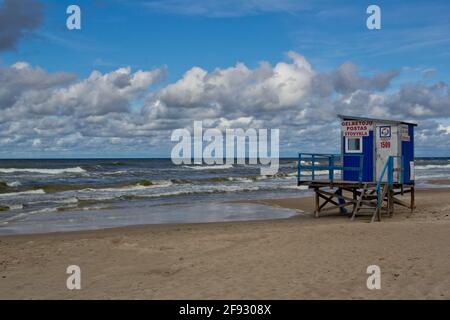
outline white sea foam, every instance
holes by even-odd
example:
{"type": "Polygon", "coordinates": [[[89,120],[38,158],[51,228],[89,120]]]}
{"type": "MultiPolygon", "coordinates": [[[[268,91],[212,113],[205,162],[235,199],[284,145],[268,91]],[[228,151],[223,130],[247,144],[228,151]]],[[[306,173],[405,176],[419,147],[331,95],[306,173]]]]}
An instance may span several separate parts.
{"type": "Polygon", "coordinates": [[[223,165],[206,165],[188,166],[183,166],[183,167],[196,170],[220,170],[229,169],[233,168],[233,165],[229,164],[225,164],[223,165]]]}
{"type": "Polygon", "coordinates": [[[57,208],[46,208],[42,209],[28,212],[23,212],[13,216],[3,220],[1,221],[5,224],[6,224],[13,221],[28,217],[29,215],[36,214],[46,213],[55,212],[57,211],[57,208]]]}
{"type": "Polygon", "coordinates": [[[80,167],[74,167],[70,168],[57,169],[31,168],[0,168],[0,173],[5,173],[28,172],[32,173],[51,174],[73,173],[82,173],[86,172],[85,170],[80,167]]]}
{"type": "MultiPolygon", "coordinates": [[[[310,166],[312,165],[312,161],[303,161],[302,159],[301,164],[306,166],[310,166]]],[[[315,161],[314,164],[316,165],[320,165],[320,162],[315,161]]]]}
{"type": "Polygon", "coordinates": [[[105,175],[120,175],[127,174],[128,172],[124,170],[120,170],[118,171],[108,172],[102,173],[105,175]]]}
{"type": "Polygon", "coordinates": [[[135,185],[131,186],[122,187],[114,188],[103,188],[97,189],[93,188],[89,188],[78,190],[81,192],[89,192],[100,193],[104,192],[119,193],[123,193],[142,190],[157,188],[165,187],[169,186],[173,184],[171,181],[166,180],[163,180],[159,181],[152,181],[153,184],[148,186],[139,184],[139,183],[135,185]]]}
{"type": "Polygon", "coordinates": [[[79,198],[80,200],[84,200],[101,201],[107,201],[115,199],[123,195],[112,194],[108,195],[100,195],[92,194],[88,194],[86,195],[80,195],[79,198]]]}
{"type": "Polygon", "coordinates": [[[248,191],[256,191],[261,189],[257,186],[248,186],[244,187],[240,186],[223,186],[225,185],[219,187],[213,188],[210,185],[209,188],[203,188],[183,189],[171,191],[157,193],[151,194],[141,194],[135,195],[136,197],[149,198],[169,196],[184,195],[190,194],[207,193],[231,192],[248,191]]]}
{"type": "Polygon", "coordinates": [[[249,178],[239,177],[228,177],[227,180],[229,181],[233,181],[245,183],[251,183],[255,182],[253,180],[249,178]]]}
{"type": "Polygon", "coordinates": [[[72,197],[70,198],[63,199],[59,200],[57,200],[54,202],[66,204],[71,204],[78,203],[78,199],[76,197],[72,197]]]}
{"type": "Polygon", "coordinates": [[[288,189],[303,190],[307,190],[308,188],[308,186],[303,185],[299,186],[295,185],[288,185],[284,186],[280,186],[280,188],[284,189],[288,189]]]}
{"type": "Polygon", "coordinates": [[[450,168],[450,164],[446,164],[438,165],[430,164],[428,165],[417,165],[416,164],[415,169],[443,169],[450,168]]]}
{"type": "MultiPolygon", "coordinates": [[[[298,166],[298,161],[291,161],[293,162],[284,163],[280,163],[279,166],[280,168],[285,167],[289,168],[293,168],[298,166]]],[[[304,163],[304,161],[301,162],[304,163]]]]}
{"type": "Polygon", "coordinates": [[[21,186],[21,183],[18,181],[14,181],[10,182],[7,182],[7,186],[12,187],[17,187],[21,186]]]}
{"type": "MultiPolygon", "coordinates": [[[[315,175],[325,175],[329,174],[329,171],[327,170],[316,170],[314,171],[315,175]]],[[[312,175],[312,171],[301,171],[301,175],[304,176],[310,176],[312,175]]]]}
{"type": "Polygon", "coordinates": [[[56,204],[76,204],[79,200],[76,196],[71,196],[72,192],[68,192],[70,193],[68,196],[64,197],[54,197],[55,194],[48,193],[44,196],[35,198],[30,201],[28,201],[25,203],[29,206],[34,206],[38,205],[51,203],[56,204]]]}
{"type": "Polygon", "coordinates": [[[18,196],[22,195],[39,194],[45,194],[45,191],[41,189],[36,189],[38,190],[31,190],[18,192],[8,193],[4,193],[0,194],[0,197],[5,197],[18,196]]]}
{"type": "Polygon", "coordinates": [[[123,192],[114,192],[117,190],[111,189],[103,189],[104,193],[93,193],[91,192],[84,194],[79,193],[78,198],[82,200],[88,200],[105,201],[115,199],[124,196],[132,196],[138,198],[153,198],[171,196],[206,193],[221,193],[247,191],[256,191],[262,188],[259,186],[253,186],[249,184],[231,185],[201,185],[185,184],[182,188],[174,189],[169,189],[159,192],[125,192],[128,191],[136,191],[134,190],[120,190],[123,192]]]}
{"type": "Polygon", "coordinates": [[[23,205],[21,204],[11,204],[13,205],[8,205],[10,211],[11,210],[21,210],[23,209],[23,205]]]}
{"type": "Polygon", "coordinates": [[[93,206],[91,207],[84,207],[79,210],[84,211],[102,210],[112,208],[109,206],[93,206]]]}
{"type": "Polygon", "coordinates": [[[59,209],[57,208],[43,208],[43,209],[32,211],[27,213],[30,214],[37,214],[46,213],[55,212],[59,209]]]}
{"type": "Polygon", "coordinates": [[[443,173],[445,174],[426,174],[424,175],[420,174],[416,174],[416,180],[430,180],[434,179],[434,180],[438,179],[442,179],[449,178],[449,174],[447,173],[443,173]]]}
{"type": "Polygon", "coordinates": [[[16,215],[2,220],[3,225],[4,224],[7,224],[12,221],[17,220],[23,217],[26,217],[27,215],[27,213],[20,213],[16,215]]]}

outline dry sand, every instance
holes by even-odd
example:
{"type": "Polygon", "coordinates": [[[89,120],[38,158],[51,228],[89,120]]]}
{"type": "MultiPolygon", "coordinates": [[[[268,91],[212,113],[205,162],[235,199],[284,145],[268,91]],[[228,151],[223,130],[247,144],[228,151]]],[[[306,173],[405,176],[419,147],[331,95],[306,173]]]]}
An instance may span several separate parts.
{"type": "MultiPolygon", "coordinates": [[[[178,225],[151,225],[82,232],[36,235],[0,237],[0,299],[117,298],[172,299],[235,299],[370,298],[450,299],[450,190],[423,190],[416,193],[417,211],[410,217],[406,218],[406,210],[398,210],[394,218],[386,218],[380,223],[368,223],[363,217],[351,223],[346,217],[331,216],[316,219],[307,214],[286,220],[178,225]],[[81,290],[73,291],[66,290],[66,267],[72,264],[81,266],[81,290]],[[366,286],[366,267],[373,264],[381,268],[381,290],[368,290],[366,286]]],[[[311,211],[312,198],[264,201],[260,203],[311,211]]]]}

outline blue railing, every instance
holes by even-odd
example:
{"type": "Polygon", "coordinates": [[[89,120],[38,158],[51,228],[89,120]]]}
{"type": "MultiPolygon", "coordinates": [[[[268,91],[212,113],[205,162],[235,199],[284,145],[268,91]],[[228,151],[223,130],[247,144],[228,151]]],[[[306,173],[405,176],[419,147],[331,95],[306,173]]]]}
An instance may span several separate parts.
{"type": "Polygon", "coordinates": [[[394,158],[398,158],[400,159],[400,163],[397,169],[398,170],[400,171],[400,177],[399,181],[402,185],[404,182],[404,157],[402,156],[389,156],[378,179],[376,186],[376,191],[378,195],[378,208],[381,208],[381,196],[382,196],[380,191],[382,182],[384,177],[387,171],[387,185],[392,186],[394,182],[394,171],[396,171],[395,167],[394,166],[394,158]]]}
{"type": "Polygon", "coordinates": [[[343,159],[341,155],[331,154],[323,154],[303,153],[299,153],[298,162],[298,183],[300,183],[302,175],[301,174],[303,169],[311,170],[311,180],[315,180],[316,174],[316,170],[328,170],[328,178],[332,184],[334,180],[334,171],[341,171],[343,176],[343,171],[358,171],[358,181],[362,183],[363,163],[363,155],[344,155],[347,157],[359,157],[359,166],[343,166],[343,159]],[[336,165],[335,161],[341,157],[342,165],[336,165]],[[303,165],[301,161],[310,161],[312,165],[303,165]],[[316,165],[316,160],[325,162],[327,165],[320,164],[316,165]]]}

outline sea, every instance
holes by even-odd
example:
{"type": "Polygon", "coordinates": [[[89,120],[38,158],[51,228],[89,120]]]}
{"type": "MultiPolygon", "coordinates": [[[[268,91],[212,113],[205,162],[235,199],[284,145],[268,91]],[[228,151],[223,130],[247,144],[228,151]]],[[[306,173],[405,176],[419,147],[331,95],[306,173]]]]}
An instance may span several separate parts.
{"type": "MultiPolygon", "coordinates": [[[[205,165],[174,165],[170,159],[46,159],[32,160],[26,159],[0,160],[0,235],[87,230],[143,224],[184,223],[195,223],[286,218],[302,213],[294,210],[270,207],[261,204],[247,203],[240,200],[300,197],[308,196],[310,192],[305,186],[297,187],[297,159],[280,159],[279,170],[276,175],[268,176],[260,175],[260,165],[241,164],[205,165]]],[[[450,178],[450,158],[428,158],[415,159],[416,184],[418,188],[436,188],[445,186],[436,184],[429,184],[430,180],[438,179],[443,180],[450,178]]],[[[315,174],[319,176],[328,173],[319,171],[315,174]]],[[[305,170],[304,175],[311,174],[305,170]]]]}

